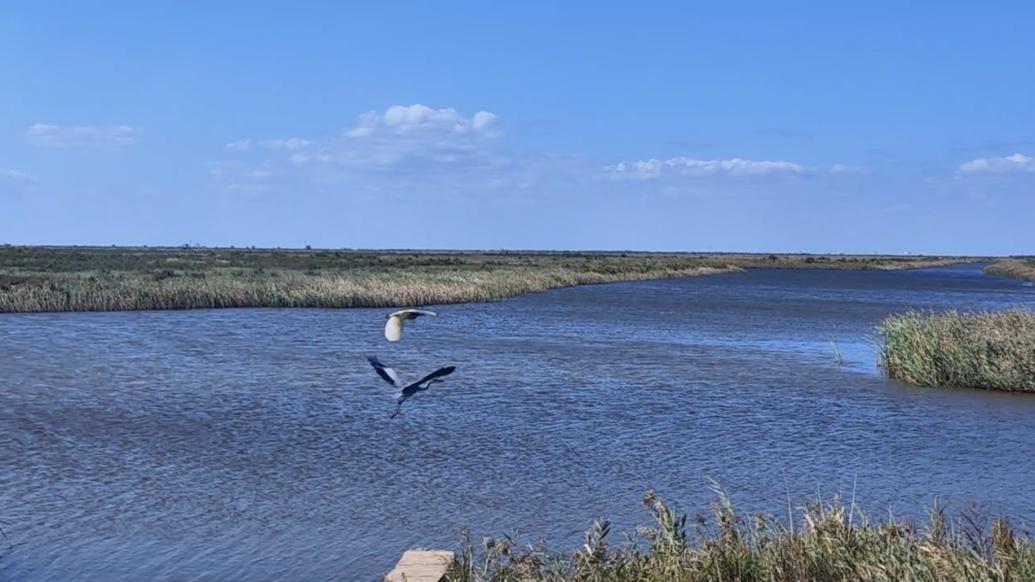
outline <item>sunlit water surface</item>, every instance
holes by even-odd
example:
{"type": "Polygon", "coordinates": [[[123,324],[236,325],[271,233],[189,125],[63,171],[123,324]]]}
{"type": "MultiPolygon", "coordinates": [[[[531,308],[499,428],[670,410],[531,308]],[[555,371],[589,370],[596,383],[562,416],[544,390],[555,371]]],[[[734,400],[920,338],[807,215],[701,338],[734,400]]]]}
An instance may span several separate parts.
{"type": "Polygon", "coordinates": [[[705,512],[713,499],[708,480],[722,484],[742,510],[785,514],[788,497],[796,504],[841,492],[877,515],[911,515],[934,501],[1009,515],[1022,522],[1035,523],[1035,395],[911,388],[882,378],[875,365],[874,326],[885,315],[911,308],[999,309],[1035,303],[1035,290],[1015,280],[983,276],[976,265],[908,272],[757,271],[709,277],[571,288],[492,303],[440,307],[440,315],[408,326],[405,341],[390,346],[381,336],[385,310],[246,310],[0,315],[0,521],[11,543],[0,559],[0,578],[20,580],[374,580],[410,546],[455,547],[462,524],[476,536],[515,531],[570,548],[595,517],[611,517],[622,530],[649,519],[639,502],[648,487],[690,513],[705,512]],[[391,391],[365,363],[372,352],[410,378],[450,363],[459,367],[454,376],[407,403],[400,417],[390,421],[391,391]]]}

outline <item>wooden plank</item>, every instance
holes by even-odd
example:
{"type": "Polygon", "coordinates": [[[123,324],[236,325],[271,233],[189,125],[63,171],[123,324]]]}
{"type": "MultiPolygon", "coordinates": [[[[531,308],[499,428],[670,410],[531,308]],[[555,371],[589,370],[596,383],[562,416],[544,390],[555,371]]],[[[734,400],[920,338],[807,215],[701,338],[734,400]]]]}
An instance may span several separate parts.
{"type": "Polygon", "coordinates": [[[441,582],[444,578],[446,573],[454,558],[453,552],[449,551],[421,550],[407,550],[394,568],[383,578],[384,582],[441,582]]]}

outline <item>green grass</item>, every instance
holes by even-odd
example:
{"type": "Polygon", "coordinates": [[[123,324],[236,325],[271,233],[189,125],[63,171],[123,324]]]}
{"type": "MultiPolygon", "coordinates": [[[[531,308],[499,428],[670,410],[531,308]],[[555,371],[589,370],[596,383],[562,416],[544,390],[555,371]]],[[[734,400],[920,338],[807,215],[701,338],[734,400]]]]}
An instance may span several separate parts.
{"type": "Polygon", "coordinates": [[[1016,391],[1035,392],[1035,312],[1020,309],[1003,312],[962,313],[954,311],[942,313],[926,313],[912,312],[889,317],[879,325],[881,365],[889,377],[920,386],[951,386],[1016,391]]]}
{"type": "Polygon", "coordinates": [[[1005,259],[995,262],[983,270],[988,274],[1015,278],[1035,282],[1035,259],[1005,259]]]}
{"type": "Polygon", "coordinates": [[[245,307],[364,307],[409,306],[494,300],[519,294],[575,285],[702,275],[756,267],[787,268],[898,269],[948,264],[962,259],[931,257],[654,253],[354,251],[315,250],[87,247],[33,247],[1,246],[0,251],[0,312],[84,311],[245,307]]]}
{"type": "Polygon", "coordinates": [[[542,545],[522,545],[513,537],[485,540],[477,548],[462,531],[461,550],[446,579],[451,582],[507,582],[530,581],[565,582],[677,582],[734,581],[743,582],[860,581],[874,582],[966,580],[1016,582],[1035,580],[1035,548],[1030,539],[1017,533],[1006,518],[995,520],[987,527],[970,513],[951,520],[941,508],[933,507],[925,524],[902,520],[871,521],[856,507],[839,502],[806,506],[784,523],[768,515],[742,517],[720,490],[710,518],[692,519],[671,509],[651,491],[643,499],[656,524],[643,528],[616,545],[609,521],[598,521],[585,533],[585,543],[577,552],[556,552],[542,545]]]}

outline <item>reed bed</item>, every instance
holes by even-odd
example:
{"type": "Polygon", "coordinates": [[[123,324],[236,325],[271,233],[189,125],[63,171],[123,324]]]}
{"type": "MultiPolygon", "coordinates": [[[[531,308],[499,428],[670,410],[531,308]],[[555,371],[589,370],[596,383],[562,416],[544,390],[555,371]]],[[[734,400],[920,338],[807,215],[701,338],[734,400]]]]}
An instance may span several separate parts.
{"type": "Polygon", "coordinates": [[[989,274],[1026,280],[1031,282],[1035,282],[1035,259],[1004,259],[993,263],[983,270],[989,274]]]}
{"type": "Polygon", "coordinates": [[[249,276],[176,277],[157,279],[131,275],[57,277],[35,285],[13,285],[0,294],[0,312],[41,312],[256,307],[322,307],[329,308],[411,306],[496,300],[514,295],[576,285],[671,277],[686,277],[722,272],[732,269],[697,267],[682,269],[659,269],[640,272],[604,273],[590,271],[517,269],[488,271],[391,273],[386,275],[370,273],[344,274],[307,274],[288,271],[249,276]]]}
{"type": "Polygon", "coordinates": [[[787,524],[765,514],[745,518],[738,514],[727,496],[718,490],[718,500],[713,506],[710,518],[691,519],[671,509],[651,491],[643,499],[656,524],[640,529],[617,545],[612,545],[611,523],[598,520],[585,534],[584,546],[572,553],[555,552],[542,545],[522,545],[513,537],[489,538],[476,548],[465,531],[461,535],[461,550],[446,579],[451,582],[702,582],[706,581],[771,582],[825,581],[914,582],[954,580],[1019,582],[1035,579],[1035,547],[1028,536],[1017,533],[1007,518],[995,520],[987,527],[971,513],[951,520],[940,507],[931,508],[925,524],[904,520],[870,521],[857,507],[835,500],[829,504],[815,503],[800,509],[798,520],[792,514],[787,524]]]}
{"type": "Polygon", "coordinates": [[[385,307],[486,301],[566,286],[713,274],[755,267],[787,268],[900,269],[947,264],[961,259],[925,257],[647,253],[503,252],[405,252],[251,249],[56,247],[4,247],[0,247],[0,312],[96,311],[249,307],[385,307]]]}
{"type": "Polygon", "coordinates": [[[913,312],[890,316],[879,325],[881,364],[888,376],[914,385],[940,387],[952,386],[1013,391],[1035,392],[1035,312],[1018,309],[1001,312],[962,313],[955,311],[941,313],[913,312]]]}

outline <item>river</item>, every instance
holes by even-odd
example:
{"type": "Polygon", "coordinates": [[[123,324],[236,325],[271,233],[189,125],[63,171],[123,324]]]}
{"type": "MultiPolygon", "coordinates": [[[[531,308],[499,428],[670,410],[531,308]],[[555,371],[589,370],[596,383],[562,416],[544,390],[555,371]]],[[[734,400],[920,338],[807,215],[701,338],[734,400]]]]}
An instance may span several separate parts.
{"type": "Polygon", "coordinates": [[[692,514],[708,511],[711,481],[721,484],[741,510],[786,514],[786,507],[837,494],[852,498],[874,517],[916,515],[937,499],[952,511],[970,508],[1035,524],[1035,497],[1029,492],[1035,472],[1035,395],[911,387],[883,378],[876,366],[874,325],[888,314],[911,309],[997,309],[1035,305],[1035,289],[1015,280],[981,275],[980,266],[966,266],[895,272],[760,270],[714,276],[567,288],[492,303],[440,306],[439,316],[408,323],[404,342],[389,345],[382,336],[385,310],[264,309],[0,315],[0,522],[10,542],[0,549],[0,578],[16,580],[375,580],[409,547],[455,547],[460,526],[469,526],[475,538],[510,531],[572,549],[595,517],[609,517],[621,531],[649,521],[640,499],[647,488],[692,514]],[[440,366],[457,365],[457,373],[406,403],[400,416],[391,420],[392,392],[365,362],[371,353],[412,379],[440,366]]]}

